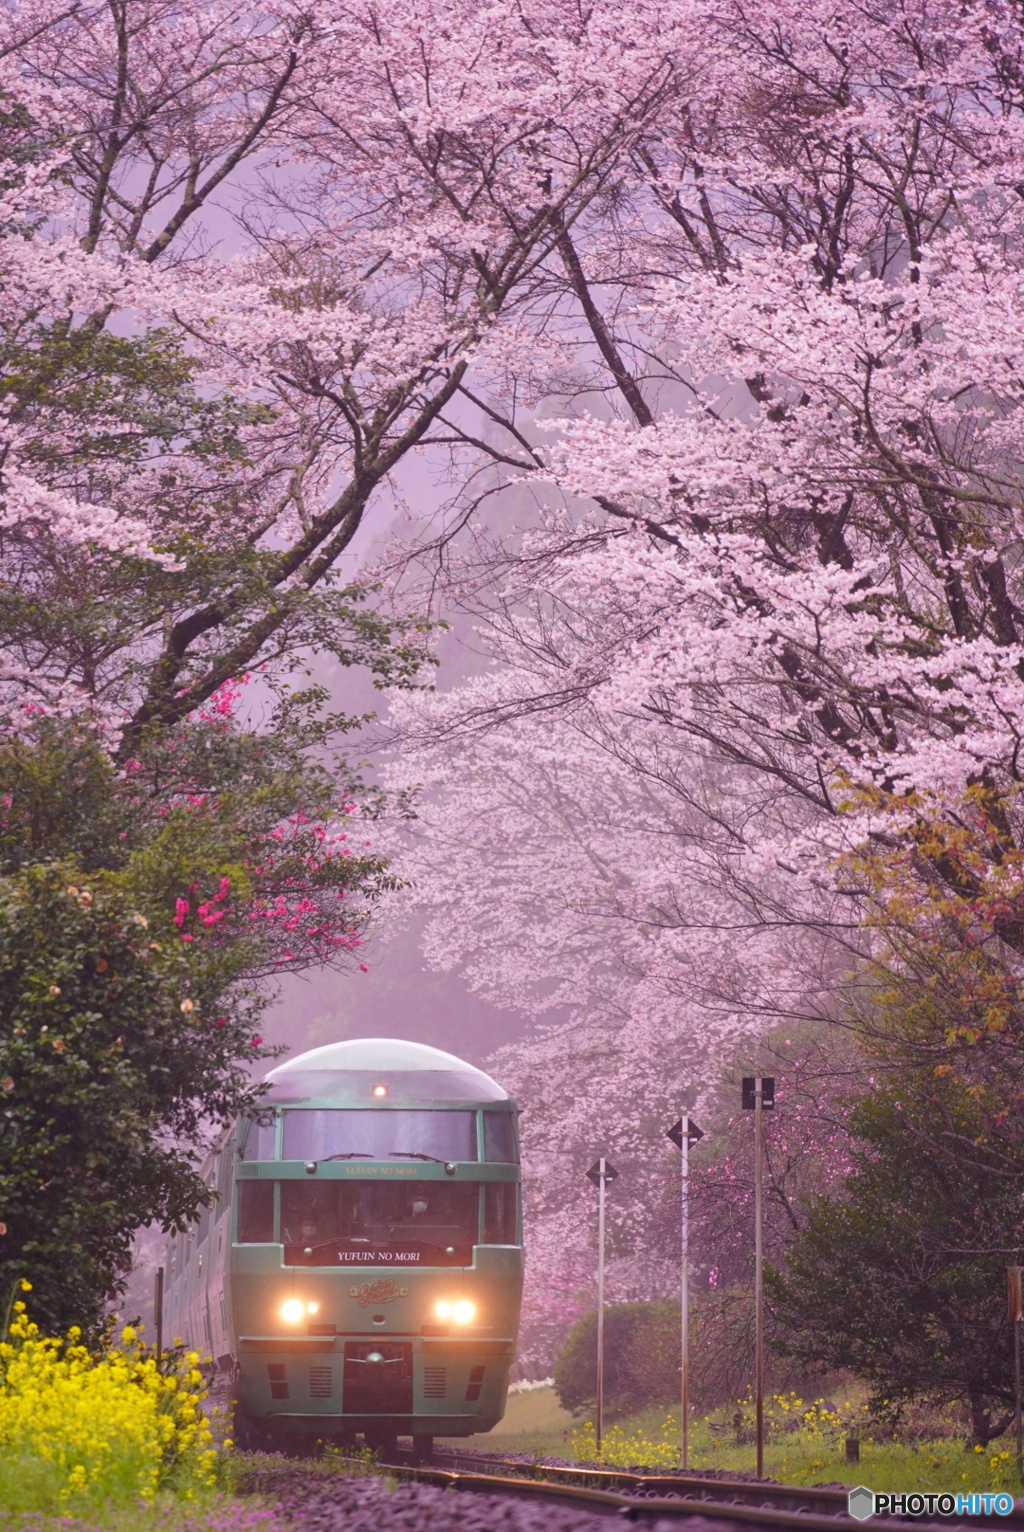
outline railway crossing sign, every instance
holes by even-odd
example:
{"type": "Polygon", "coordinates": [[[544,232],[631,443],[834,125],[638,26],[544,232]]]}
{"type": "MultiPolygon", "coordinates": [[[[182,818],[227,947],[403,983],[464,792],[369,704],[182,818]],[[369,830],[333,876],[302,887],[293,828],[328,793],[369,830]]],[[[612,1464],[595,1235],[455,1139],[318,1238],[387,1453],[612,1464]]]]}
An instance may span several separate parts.
{"type": "MultiPolygon", "coordinates": [[[[683,1146],[683,1120],[681,1117],[671,1128],[666,1131],[666,1136],[681,1150],[683,1146]]],[[[691,1146],[703,1139],[704,1133],[691,1118],[687,1118],[687,1139],[691,1146]]]]}
{"type": "Polygon", "coordinates": [[[758,1085],[760,1085],[762,1110],[773,1110],[775,1104],[774,1097],[775,1081],[773,1077],[742,1077],[742,1110],[755,1110],[755,1102],[758,1085]]]}
{"type": "Polygon", "coordinates": [[[618,1177],[618,1172],[607,1160],[601,1159],[592,1166],[586,1173],[587,1178],[596,1186],[600,1186],[601,1182],[609,1183],[618,1177]]]}

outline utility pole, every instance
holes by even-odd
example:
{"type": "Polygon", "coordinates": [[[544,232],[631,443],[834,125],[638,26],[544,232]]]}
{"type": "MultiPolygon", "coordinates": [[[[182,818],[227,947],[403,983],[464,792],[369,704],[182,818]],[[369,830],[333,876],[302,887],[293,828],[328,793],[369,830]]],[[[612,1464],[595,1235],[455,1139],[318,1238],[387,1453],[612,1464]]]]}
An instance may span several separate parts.
{"type": "Polygon", "coordinates": [[[598,1260],[596,1408],[595,1431],[597,1452],[601,1451],[603,1429],[605,1276],[606,1184],[617,1177],[618,1173],[603,1155],[587,1173],[587,1177],[598,1187],[598,1260]]]}
{"type": "Polygon", "coordinates": [[[1024,1433],[1022,1429],[1022,1399],[1020,1330],[1024,1312],[1024,1269],[1020,1266],[1007,1267],[1008,1316],[1013,1324],[1014,1352],[1016,1453],[1018,1481],[1024,1481],[1024,1433]]]}
{"type": "Polygon", "coordinates": [[[685,1471],[688,1467],[689,1366],[688,1357],[688,1284],[689,1266],[688,1247],[689,1225],[688,1195],[689,1153],[691,1144],[696,1144],[705,1135],[689,1116],[684,1116],[665,1133],[681,1151],[681,1268],[680,1287],[681,1309],[681,1407],[680,1466],[685,1471]]]}
{"type": "Polygon", "coordinates": [[[164,1273],[164,1266],[156,1268],[154,1294],[154,1311],[156,1354],[156,1360],[158,1368],[162,1360],[163,1344],[164,1273]]]}
{"type": "Polygon", "coordinates": [[[756,1471],[758,1479],[763,1477],[764,1426],[763,1422],[764,1364],[763,1331],[763,1111],[774,1108],[774,1077],[744,1077],[742,1084],[742,1108],[754,1111],[755,1143],[755,1410],[756,1432],[756,1471]]]}

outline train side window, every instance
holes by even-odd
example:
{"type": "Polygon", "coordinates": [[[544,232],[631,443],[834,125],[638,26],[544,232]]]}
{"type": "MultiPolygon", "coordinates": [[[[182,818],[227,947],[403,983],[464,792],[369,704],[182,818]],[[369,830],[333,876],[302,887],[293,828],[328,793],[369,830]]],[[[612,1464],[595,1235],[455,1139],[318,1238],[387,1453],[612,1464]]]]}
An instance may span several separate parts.
{"type": "Polygon", "coordinates": [[[513,1245],[518,1243],[518,1186],[513,1182],[489,1182],[484,1184],[484,1243],[488,1245],[513,1245]]]}
{"type": "Polygon", "coordinates": [[[276,1119],[272,1118],[269,1122],[257,1122],[253,1120],[249,1122],[243,1146],[241,1158],[246,1161],[263,1160],[272,1160],[276,1158],[276,1119]]]}
{"type": "Polygon", "coordinates": [[[254,1180],[238,1182],[238,1243],[272,1243],[274,1238],[274,1182],[254,1180]]]}
{"type": "Polygon", "coordinates": [[[230,1202],[234,1167],[235,1141],[233,1133],[225,1144],[219,1157],[217,1172],[217,1189],[218,1201],[215,1215],[218,1220],[222,1217],[230,1202]]]}
{"type": "Polygon", "coordinates": [[[484,1160],[491,1163],[518,1163],[515,1135],[514,1116],[511,1111],[485,1111],[483,1115],[484,1160]]]}

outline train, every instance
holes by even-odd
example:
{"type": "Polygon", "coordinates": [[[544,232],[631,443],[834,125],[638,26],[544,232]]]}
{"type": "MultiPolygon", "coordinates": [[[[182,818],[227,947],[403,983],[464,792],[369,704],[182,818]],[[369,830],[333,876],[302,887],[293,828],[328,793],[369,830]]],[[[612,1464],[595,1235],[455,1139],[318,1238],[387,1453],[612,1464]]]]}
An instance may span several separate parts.
{"type": "Polygon", "coordinates": [[[234,1402],[233,1440],[240,1450],[300,1449],[313,1441],[365,1444],[386,1453],[408,1436],[417,1457],[430,1457],[435,1436],[460,1437],[490,1430],[503,1416],[517,1341],[523,1283],[523,1247],[517,1107],[506,1091],[481,1069],[438,1049],[392,1037],[338,1041],[298,1055],[271,1071],[258,1110],[223,1131],[201,1169],[212,1199],[195,1226],[172,1237],[165,1258],[163,1333],[200,1352],[231,1389],[234,1402]]]}

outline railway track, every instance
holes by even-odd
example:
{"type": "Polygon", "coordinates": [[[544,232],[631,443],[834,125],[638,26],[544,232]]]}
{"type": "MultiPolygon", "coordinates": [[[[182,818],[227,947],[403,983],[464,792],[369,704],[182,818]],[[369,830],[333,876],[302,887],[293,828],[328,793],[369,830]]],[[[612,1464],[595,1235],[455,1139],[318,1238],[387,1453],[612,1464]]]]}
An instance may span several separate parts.
{"type": "MultiPolygon", "coordinates": [[[[569,1484],[546,1478],[504,1477],[493,1473],[426,1467],[401,1466],[391,1471],[431,1486],[452,1491],[519,1497],[535,1503],[545,1503],[637,1522],[660,1522],[700,1517],[703,1521],[730,1526],[800,1529],[804,1532],[835,1532],[838,1513],[826,1514],[780,1508],[776,1505],[741,1503],[735,1500],[696,1499],[674,1492],[671,1496],[655,1494],[650,1488],[631,1494],[593,1485],[569,1484]]],[[[842,1511],[845,1520],[845,1496],[842,1511]]]]}
{"type": "MultiPolygon", "coordinates": [[[[790,1486],[765,1481],[713,1478],[698,1474],[664,1473],[524,1463],[497,1455],[456,1451],[437,1452],[433,1466],[465,1472],[547,1479],[567,1485],[600,1488],[638,1498],[681,1498],[751,1506],[833,1517],[846,1514],[848,1492],[839,1489],[790,1486]]],[[[1024,1528],[1024,1512],[1019,1525],[1024,1528]]]]}
{"type": "MultiPolygon", "coordinates": [[[[360,1479],[342,1473],[303,1482],[301,1469],[265,1470],[241,1475],[239,1492],[265,1494],[281,1500],[287,1518],[297,1529],[324,1527],[323,1505],[331,1507],[330,1526],[348,1525],[351,1503],[365,1493],[367,1480],[397,1479],[418,1492],[444,1491],[437,1503],[448,1507],[443,1523],[446,1531],[459,1532],[474,1515],[469,1509],[461,1513],[452,1503],[453,1494],[478,1502],[474,1524],[490,1526],[497,1503],[519,1500],[535,1510],[541,1506],[562,1512],[559,1524],[577,1532],[596,1532],[595,1519],[612,1517],[662,1529],[669,1522],[682,1524],[695,1518],[702,1532],[749,1532],[755,1528],[775,1529],[779,1532],[837,1532],[837,1526],[855,1527],[855,1523],[839,1517],[767,1506],[623,1493],[592,1486],[406,1464],[388,1464],[360,1479]]],[[[378,1500],[373,1525],[380,1532],[388,1532],[392,1510],[399,1514],[397,1525],[410,1526],[406,1506],[390,1506],[386,1495],[378,1500]]],[[[531,1527],[539,1525],[535,1515],[528,1520],[531,1527]]]]}
{"type": "MultiPolygon", "coordinates": [[[[663,1474],[525,1463],[483,1453],[448,1451],[433,1465],[418,1465],[406,1460],[391,1469],[418,1482],[458,1491],[509,1494],[610,1514],[634,1521],[701,1519],[746,1527],[802,1528],[806,1532],[836,1532],[837,1519],[851,1528],[858,1525],[847,1513],[847,1490],[783,1485],[762,1481],[715,1479],[680,1473],[663,1474]]],[[[1009,1516],[967,1515],[945,1518],[907,1517],[920,1526],[979,1526],[1024,1529],[1024,1501],[1017,1501],[1009,1516]]]]}
{"type": "MultiPolygon", "coordinates": [[[[266,1460],[240,1475],[238,1491],[270,1495],[279,1501],[286,1519],[301,1532],[334,1532],[339,1525],[362,1532],[414,1527],[427,1532],[482,1532],[548,1529],[558,1532],[596,1532],[609,1516],[669,1532],[674,1524],[689,1532],[750,1532],[757,1527],[787,1532],[849,1532],[861,1524],[848,1517],[845,1492],[676,1474],[644,1474],[612,1470],[563,1468],[517,1463],[491,1455],[472,1454],[473,1468],[391,1461],[374,1470],[352,1473],[317,1465],[319,1472],[279,1458],[276,1465],[266,1460]]],[[[1018,1502],[1009,1516],[921,1516],[912,1518],[921,1529],[953,1528],[984,1523],[990,1528],[1024,1526],[1024,1502],[1018,1502]]]]}

